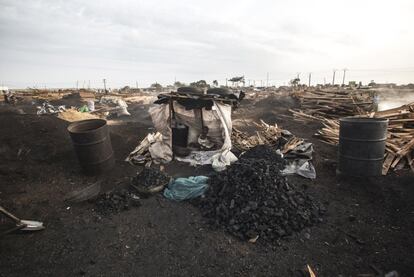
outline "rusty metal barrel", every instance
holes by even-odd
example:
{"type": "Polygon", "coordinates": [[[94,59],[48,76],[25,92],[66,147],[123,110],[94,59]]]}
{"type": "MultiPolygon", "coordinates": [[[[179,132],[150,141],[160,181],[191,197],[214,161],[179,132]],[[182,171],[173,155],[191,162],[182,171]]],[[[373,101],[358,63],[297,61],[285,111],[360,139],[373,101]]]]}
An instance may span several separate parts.
{"type": "Polygon", "coordinates": [[[88,120],[84,120],[71,123],[67,129],[71,137],[79,162],[84,173],[90,175],[96,175],[104,172],[107,170],[112,168],[114,164],[114,157],[109,132],[106,120],[98,119],[90,119],[88,120]]]}
{"type": "Polygon", "coordinates": [[[385,150],[386,139],[387,135],[388,119],[376,118],[365,118],[348,117],[340,119],[339,141],[338,154],[338,173],[347,176],[367,177],[374,176],[380,176],[382,173],[382,168],[385,150]]]}

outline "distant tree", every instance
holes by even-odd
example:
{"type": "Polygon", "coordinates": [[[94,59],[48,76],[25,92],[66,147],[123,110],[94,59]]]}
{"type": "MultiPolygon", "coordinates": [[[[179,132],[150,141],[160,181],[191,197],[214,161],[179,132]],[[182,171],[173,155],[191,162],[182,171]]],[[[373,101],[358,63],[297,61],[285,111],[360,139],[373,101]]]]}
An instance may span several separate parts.
{"type": "Polygon", "coordinates": [[[299,84],[300,80],[301,79],[297,77],[291,80],[290,81],[289,83],[293,86],[297,86],[299,84]]]}
{"type": "Polygon", "coordinates": [[[190,83],[190,86],[200,88],[208,88],[209,86],[205,80],[198,80],[200,81],[190,83]]]}
{"type": "Polygon", "coordinates": [[[218,86],[218,82],[219,81],[215,80],[213,81],[213,85],[217,87],[218,86]]]}
{"type": "Polygon", "coordinates": [[[126,86],[122,88],[121,87],[120,92],[124,93],[128,93],[130,91],[130,87],[128,86],[126,86]]]}
{"type": "Polygon", "coordinates": [[[355,87],[356,85],[356,81],[349,81],[348,85],[352,87],[355,87]]]}
{"type": "Polygon", "coordinates": [[[245,83],[245,79],[244,76],[239,76],[241,77],[233,77],[228,81],[232,82],[233,87],[236,82],[237,87],[241,81],[242,84],[243,82],[243,87],[245,83]]]}
{"type": "Polygon", "coordinates": [[[181,87],[185,86],[185,83],[184,83],[177,81],[175,83],[174,81],[174,86],[177,87],[181,87]]]}
{"type": "Polygon", "coordinates": [[[151,83],[151,88],[155,89],[157,91],[161,91],[163,88],[161,84],[157,83],[153,83],[152,85],[151,83]]]}

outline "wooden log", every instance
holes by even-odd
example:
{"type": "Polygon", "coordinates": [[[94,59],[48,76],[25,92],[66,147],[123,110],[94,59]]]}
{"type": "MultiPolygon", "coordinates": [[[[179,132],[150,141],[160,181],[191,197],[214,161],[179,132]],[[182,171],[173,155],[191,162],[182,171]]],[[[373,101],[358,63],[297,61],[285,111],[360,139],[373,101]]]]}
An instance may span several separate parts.
{"type": "Polygon", "coordinates": [[[383,164],[382,175],[386,175],[387,174],[392,163],[395,157],[395,155],[391,153],[388,153],[386,156],[385,160],[383,164]]]}

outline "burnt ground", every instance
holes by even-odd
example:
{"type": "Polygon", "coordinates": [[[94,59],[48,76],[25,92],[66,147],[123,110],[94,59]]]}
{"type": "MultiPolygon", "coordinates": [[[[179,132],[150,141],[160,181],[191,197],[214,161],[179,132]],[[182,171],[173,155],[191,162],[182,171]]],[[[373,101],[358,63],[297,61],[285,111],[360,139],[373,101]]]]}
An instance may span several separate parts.
{"type": "MultiPolygon", "coordinates": [[[[199,210],[190,203],[176,203],[167,200],[160,195],[141,200],[141,206],[109,216],[103,216],[95,211],[95,204],[88,202],[73,204],[64,201],[66,194],[101,180],[102,192],[126,186],[139,169],[122,161],[125,157],[152,128],[146,105],[130,105],[132,117],[125,121],[115,120],[116,125],[110,125],[112,143],[116,158],[116,167],[101,177],[86,177],[81,174],[66,128],[67,123],[53,116],[36,116],[30,102],[11,107],[0,105],[0,204],[22,218],[43,221],[47,227],[44,231],[28,234],[10,234],[0,239],[0,276],[237,276],[295,276],[295,271],[309,264],[319,276],[357,276],[361,274],[375,274],[377,270],[385,272],[396,270],[403,276],[412,276],[414,271],[414,175],[405,171],[379,178],[347,180],[338,179],[335,174],[336,149],[312,138],[320,123],[303,124],[293,121],[287,109],[296,105],[288,96],[273,96],[258,101],[246,100],[234,113],[235,125],[241,129],[252,130],[245,122],[262,118],[269,123],[276,123],[293,133],[314,143],[315,150],[314,161],[318,177],[312,181],[296,176],[289,177],[290,182],[306,189],[307,193],[320,200],[327,208],[325,222],[282,241],[281,246],[272,246],[258,242],[254,244],[239,240],[222,230],[213,229],[206,223],[199,210]]],[[[174,162],[166,167],[167,172],[174,176],[198,175],[206,168],[192,168],[174,162]]]]}

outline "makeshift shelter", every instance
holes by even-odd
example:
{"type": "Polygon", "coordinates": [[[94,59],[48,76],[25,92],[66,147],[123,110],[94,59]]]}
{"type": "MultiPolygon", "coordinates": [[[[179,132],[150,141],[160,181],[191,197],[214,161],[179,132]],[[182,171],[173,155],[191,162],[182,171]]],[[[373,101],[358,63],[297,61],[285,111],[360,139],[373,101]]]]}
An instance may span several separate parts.
{"type": "Polygon", "coordinates": [[[155,128],[157,133],[148,135],[134,151],[125,159],[134,164],[141,164],[150,161],[157,163],[166,163],[171,161],[174,156],[177,160],[188,162],[193,165],[212,164],[214,169],[220,171],[237,159],[231,151],[231,135],[232,127],[231,114],[232,110],[245,95],[242,91],[237,92],[226,89],[216,88],[210,89],[205,93],[201,90],[191,87],[181,87],[178,91],[159,95],[154,107],[149,110],[155,128]]]}

